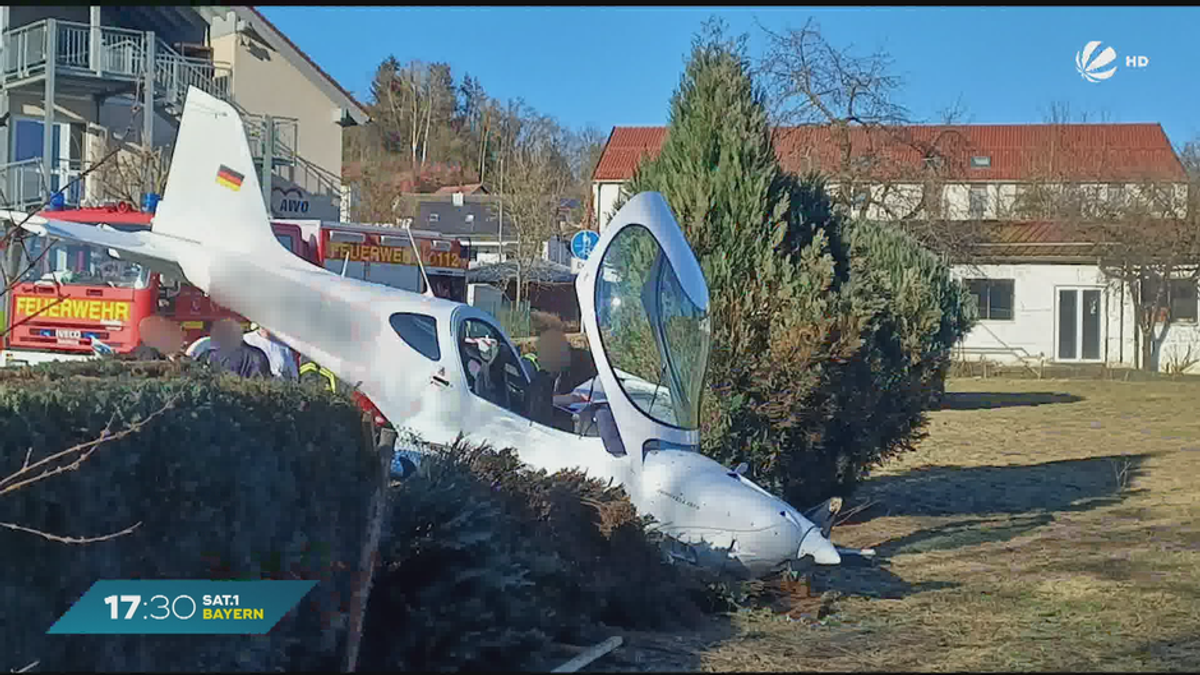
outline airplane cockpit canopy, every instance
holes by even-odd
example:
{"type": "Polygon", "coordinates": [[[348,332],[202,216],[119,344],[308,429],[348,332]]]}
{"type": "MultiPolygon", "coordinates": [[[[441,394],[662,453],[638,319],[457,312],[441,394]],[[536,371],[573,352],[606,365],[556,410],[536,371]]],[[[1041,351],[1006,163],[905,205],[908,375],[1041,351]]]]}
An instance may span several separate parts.
{"type": "Polygon", "coordinates": [[[653,233],[641,225],[629,225],[616,234],[601,260],[595,286],[595,311],[603,347],[616,373],[618,383],[637,408],[656,422],[687,430],[698,429],[702,386],[709,353],[711,330],[706,289],[686,289],[653,233]]]}

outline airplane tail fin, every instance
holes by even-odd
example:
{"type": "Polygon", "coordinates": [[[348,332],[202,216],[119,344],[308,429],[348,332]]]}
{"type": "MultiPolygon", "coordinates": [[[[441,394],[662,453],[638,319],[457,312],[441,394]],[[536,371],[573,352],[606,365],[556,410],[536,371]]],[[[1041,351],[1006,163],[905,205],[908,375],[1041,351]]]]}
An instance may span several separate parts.
{"type": "Polygon", "coordinates": [[[196,242],[207,247],[218,247],[248,253],[285,252],[272,233],[268,213],[241,117],[231,105],[191,86],[187,94],[164,194],[152,223],[152,232],[196,242]]]}

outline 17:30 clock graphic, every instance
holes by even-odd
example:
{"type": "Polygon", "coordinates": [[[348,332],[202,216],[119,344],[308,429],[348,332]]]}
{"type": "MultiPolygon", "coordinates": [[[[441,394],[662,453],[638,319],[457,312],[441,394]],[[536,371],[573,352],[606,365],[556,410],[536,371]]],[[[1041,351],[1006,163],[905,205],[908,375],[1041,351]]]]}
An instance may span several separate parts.
{"type": "MultiPolygon", "coordinates": [[[[172,599],[165,595],[159,594],[152,597],[147,601],[143,601],[141,595],[111,595],[104,598],[103,602],[111,608],[111,620],[121,620],[120,604],[127,604],[128,608],[123,618],[127,620],[133,619],[141,609],[143,619],[163,620],[173,618],[182,621],[186,621],[194,616],[199,605],[192,596],[184,594],[178,595],[172,599]],[[161,616],[154,613],[146,613],[145,609],[161,600],[161,616]],[[180,601],[184,601],[185,610],[182,614],[178,608],[180,601]]],[[[212,604],[213,596],[207,596],[208,604],[212,604]]],[[[261,613],[262,609],[254,611],[261,613]]],[[[235,594],[232,598],[239,598],[235,594]]],[[[220,595],[215,597],[223,599],[220,595]]]]}
{"type": "Polygon", "coordinates": [[[226,581],[194,580],[102,580],[96,582],[46,633],[53,634],[265,634],[316,585],[315,581],[280,580],[226,581]]]}

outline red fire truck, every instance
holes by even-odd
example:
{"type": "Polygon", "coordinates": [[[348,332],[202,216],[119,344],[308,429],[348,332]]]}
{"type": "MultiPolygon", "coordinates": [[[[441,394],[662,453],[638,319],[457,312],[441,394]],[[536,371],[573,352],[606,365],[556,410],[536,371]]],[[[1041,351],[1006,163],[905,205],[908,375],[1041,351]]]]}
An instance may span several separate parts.
{"type": "Polygon", "coordinates": [[[461,242],[432,231],[408,230],[382,226],[316,221],[283,220],[276,222],[294,224],[301,227],[308,241],[315,242],[317,250],[316,258],[323,267],[340,275],[418,292],[425,292],[425,286],[414,250],[419,250],[421,263],[436,295],[466,303],[467,291],[466,275],[469,264],[469,252],[461,242]]]}
{"type": "MultiPolygon", "coordinates": [[[[93,340],[103,343],[119,353],[128,353],[139,344],[138,325],[142,318],[157,312],[180,322],[190,340],[206,334],[213,321],[225,317],[242,318],[212,302],[195,287],[160,277],[136,263],[115,259],[98,247],[70,242],[60,242],[44,255],[45,238],[37,237],[26,239],[27,259],[22,262],[22,272],[32,264],[11,295],[8,314],[12,329],[5,338],[2,366],[91,357],[93,340]]],[[[148,229],[152,214],[117,207],[55,211],[39,214],[49,218],[101,225],[128,231],[148,229]]],[[[295,225],[272,224],[278,239],[298,256],[316,262],[295,225]]]]}
{"type": "MultiPolygon", "coordinates": [[[[197,288],[162,277],[132,262],[115,259],[97,247],[60,241],[27,273],[11,294],[8,316],[13,328],[4,340],[2,366],[91,357],[93,340],[103,343],[119,353],[128,353],[139,344],[138,323],[155,311],[181,323],[189,342],[208,334],[213,322],[222,318],[245,319],[213,302],[197,288]]],[[[428,231],[409,231],[383,227],[310,220],[277,220],[271,224],[279,242],[296,255],[339,274],[423,293],[424,284],[413,250],[418,249],[427,274],[439,295],[464,300],[468,254],[459,242],[428,231]]],[[[124,207],[54,211],[41,214],[49,218],[109,226],[120,230],[148,229],[152,215],[124,207]]],[[[21,269],[40,256],[45,242],[40,237],[27,239],[29,258],[21,269]]]]}

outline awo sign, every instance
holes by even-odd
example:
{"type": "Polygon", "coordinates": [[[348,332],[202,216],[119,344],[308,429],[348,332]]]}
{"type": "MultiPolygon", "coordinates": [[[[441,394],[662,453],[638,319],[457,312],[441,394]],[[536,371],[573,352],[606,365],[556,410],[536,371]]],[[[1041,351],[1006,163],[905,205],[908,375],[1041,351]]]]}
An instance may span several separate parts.
{"type": "Polygon", "coordinates": [[[307,217],[312,207],[310,196],[298,188],[287,188],[273,187],[272,192],[272,212],[278,217],[307,217]]]}

